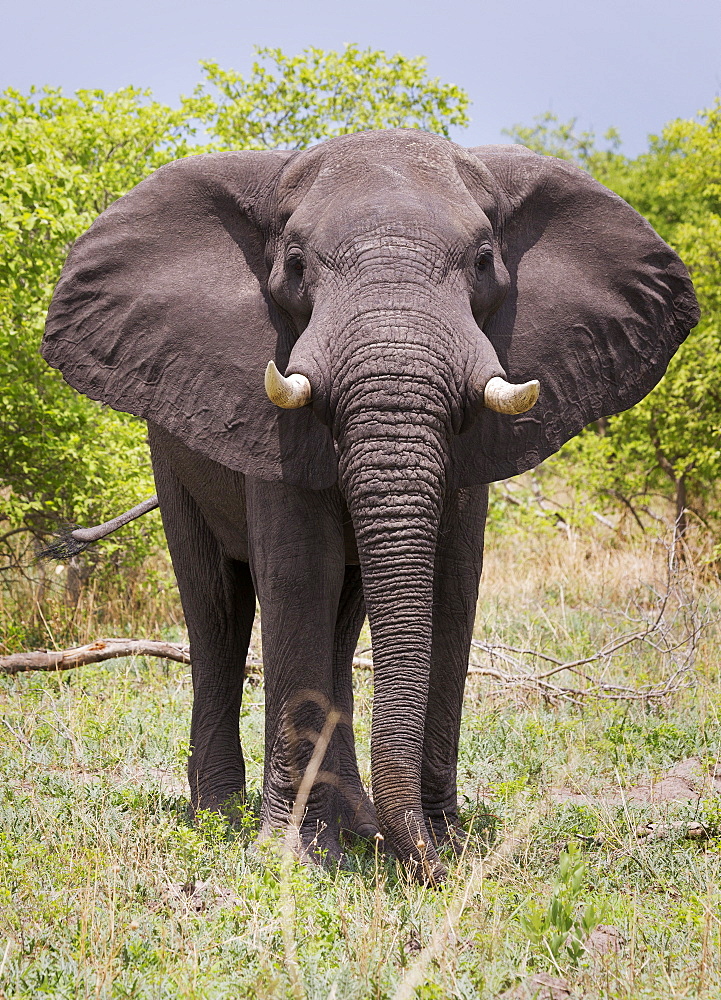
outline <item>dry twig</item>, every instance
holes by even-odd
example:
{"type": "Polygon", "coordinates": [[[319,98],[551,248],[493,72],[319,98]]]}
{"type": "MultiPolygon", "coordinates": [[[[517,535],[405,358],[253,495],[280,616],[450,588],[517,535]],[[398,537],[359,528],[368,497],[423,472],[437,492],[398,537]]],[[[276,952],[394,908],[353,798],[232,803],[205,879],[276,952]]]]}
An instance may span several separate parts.
{"type": "Polygon", "coordinates": [[[561,700],[579,704],[590,697],[612,700],[660,701],[689,686],[700,635],[717,620],[700,609],[696,598],[685,591],[676,554],[676,532],[667,547],[665,586],[659,591],[649,588],[655,599],[650,610],[637,606],[623,615],[625,621],[635,627],[611,638],[598,649],[584,657],[566,661],[535,649],[523,648],[500,643],[472,641],[473,648],[484,652],[491,660],[489,665],[471,661],[469,674],[488,677],[504,685],[539,694],[551,701],[561,700]],[[671,669],[664,680],[636,687],[612,683],[591,675],[587,668],[594,664],[602,664],[601,677],[607,672],[615,656],[635,644],[652,648],[671,669]],[[563,685],[550,680],[566,670],[582,682],[579,686],[563,685]],[[547,669],[538,671],[539,661],[550,665],[547,669]]]}

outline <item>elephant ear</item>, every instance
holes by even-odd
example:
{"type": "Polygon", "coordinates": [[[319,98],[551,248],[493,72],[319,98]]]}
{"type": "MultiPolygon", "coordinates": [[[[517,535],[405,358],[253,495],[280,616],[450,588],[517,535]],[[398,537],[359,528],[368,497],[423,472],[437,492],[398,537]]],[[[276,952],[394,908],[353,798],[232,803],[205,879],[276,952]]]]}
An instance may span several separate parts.
{"type": "Polygon", "coordinates": [[[517,417],[485,411],[466,433],[455,439],[455,473],[458,486],[502,479],[535,467],[590,422],[633,406],[660,381],[674,352],[700,318],[693,287],[682,261],[633,208],[581,170],[564,161],[539,155],[517,145],[477,147],[471,151],[490,171],[500,189],[500,220],[502,253],[512,284],[504,303],[484,327],[511,382],[540,379],[541,391],[537,406],[517,417]]]}
{"type": "Polygon", "coordinates": [[[193,156],[166,165],[108,208],[72,248],[51,302],[41,354],[74,388],[112,407],[145,418],[180,438],[187,446],[228,467],[267,480],[281,480],[311,488],[325,488],[336,480],[336,460],[330,434],[308,409],[285,411],[272,404],[264,392],[264,368],[272,357],[283,371],[296,335],[269,295],[266,243],[274,194],[282,168],[294,154],[286,152],[234,152],[193,156]]]}

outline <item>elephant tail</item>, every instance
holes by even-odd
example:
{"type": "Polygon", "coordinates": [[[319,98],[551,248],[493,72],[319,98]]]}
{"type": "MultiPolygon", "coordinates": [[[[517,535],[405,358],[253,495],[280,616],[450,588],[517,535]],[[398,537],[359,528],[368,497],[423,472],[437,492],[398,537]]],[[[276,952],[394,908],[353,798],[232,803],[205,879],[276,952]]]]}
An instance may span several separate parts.
{"type": "Polygon", "coordinates": [[[157,508],[159,504],[157,496],[153,495],[129,510],[102,524],[88,528],[75,527],[67,529],[56,536],[56,541],[38,555],[40,559],[67,560],[77,555],[91,545],[132,521],[157,508]]]}

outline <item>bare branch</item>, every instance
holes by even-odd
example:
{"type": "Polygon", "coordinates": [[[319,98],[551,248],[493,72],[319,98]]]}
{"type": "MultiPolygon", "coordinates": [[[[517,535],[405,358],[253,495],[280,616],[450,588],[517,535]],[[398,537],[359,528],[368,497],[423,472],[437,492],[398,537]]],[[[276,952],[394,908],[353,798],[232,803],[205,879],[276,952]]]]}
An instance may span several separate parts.
{"type": "Polygon", "coordinates": [[[0,537],[0,543],[4,543],[8,539],[13,536],[24,533],[29,533],[35,535],[33,529],[26,527],[19,527],[21,528],[16,528],[7,532],[0,537]]]}
{"type": "MultiPolygon", "coordinates": [[[[676,530],[666,547],[665,580],[662,586],[646,585],[650,603],[634,601],[615,618],[625,623],[625,631],[610,637],[594,651],[572,660],[563,660],[541,650],[495,642],[473,640],[472,648],[488,656],[490,663],[471,661],[468,675],[489,678],[506,689],[535,693],[552,702],[564,701],[579,705],[590,698],[647,702],[662,700],[688,687],[692,682],[692,672],[699,642],[704,631],[721,620],[699,606],[697,598],[684,591],[683,581],[693,579],[682,575],[674,556],[678,535],[676,530]],[[648,649],[664,668],[662,680],[635,687],[606,679],[617,655],[635,646],[648,649]],[[578,686],[564,685],[557,677],[565,672],[578,679],[578,686]]],[[[0,673],[11,674],[33,670],[63,670],[126,656],[154,656],[189,664],[190,648],[183,644],[140,639],[108,638],[87,645],[59,651],[44,650],[0,656],[0,673]]],[[[358,649],[352,665],[362,669],[373,669],[372,649],[358,649]]],[[[262,666],[262,660],[250,658],[247,665],[262,666]]],[[[609,612],[598,607],[599,616],[607,619],[609,612]]]]}
{"type": "MultiPolygon", "coordinates": [[[[185,644],[143,639],[104,638],[86,645],[58,651],[46,650],[23,652],[0,656],[0,674],[14,674],[31,671],[62,671],[108,660],[133,656],[145,656],[162,658],[186,664],[191,663],[189,646],[185,644]]],[[[355,656],[353,665],[362,668],[372,668],[372,659],[355,656]]],[[[262,660],[250,657],[246,663],[251,666],[262,666],[262,660]]]]}
{"type": "Polygon", "coordinates": [[[110,638],[97,640],[87,645],[59,651],[37,651],[16,653],[0,657],[0,673],[11,674],[34,670],[49,671],[60,671],[117,658],[139,655],[160,657],[184,663],[190,663],[189,647],[181,644],[159,641],[137,639],[110,638]]]}
{"type": "Polygon", "coordinates": [[[619,501],[629,510],[642,532],[645,532],[646,530],[635,508],[629,499],[619,491],[615,489],[607,489],[600,491],[603,493],[610,496],[619,501]]]}
{"type": "Polygon", "coordinates": [[[488,677],[508,687],[539,693],[545,698],[579,703],[590,697],[614,700],[650,701],[663,699],[691,685],[690,672],[693,666],[699,641],[703,632],[719,620],[708,612],[699,610],[698,601],[684,592],[678,566],[673,556],[678,540],[677,528],[667,546],[666,577],[664,587],[646,587],[653,599],[652,607],[642,608],[635,604],[622,614],[622,619],[636,627],[609,639],[588,656],[566,661],[535,649],[512,646],[503,643],[472,641],[472,647],[485,653],[491,664],[472,662],[468,674],[488,677]],[[655,683],[634,687],[603,680],[617,654],[634,645],[649,647],[670,669],[665,678],[655,683]],[[566,686],[550,681],[565,670],[583,682],[581,687],[566,686]],[[598,663],[604,665],[599,676],[593,676],[586,668],[598,663]],[[552,666],[542,671],[532,669],[539,661],[552,666]]]}

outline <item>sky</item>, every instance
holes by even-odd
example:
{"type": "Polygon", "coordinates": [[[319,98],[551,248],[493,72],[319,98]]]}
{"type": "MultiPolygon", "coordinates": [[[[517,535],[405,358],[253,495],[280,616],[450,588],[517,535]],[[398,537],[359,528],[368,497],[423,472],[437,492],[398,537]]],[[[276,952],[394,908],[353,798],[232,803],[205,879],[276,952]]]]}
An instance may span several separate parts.
{"type": "Polygon", "coordinates": [[[245,73],[251,66],[254,45],[273,46],[293,55],[308,46],[339,50],[345,43],[427,58],[430,75],[465,88],[472,100],[470,128],[454,132],[455,140],[470,146],[507,140],[501,131],[518,123],[531,124],[535,116],[551,110],[564,121],[576,116],[579,128],[595,130],[599,136],[612,126],[620,130],[625,154],[633,156],[644,150],[649,132],[657,134],[669,119],[693,116],[721,94],[721,0],[446,0],[299,0],[262,3],[254,0],[59,0],[0,0],[0,86],[26,91],[32,84],[62,86],[67,93],[79,88],[115,89],[130,84],[150,88],[157,98],[172,105],[180,94],[190,94],[201,77],[199,59],[208,59],[245,73]]]}

